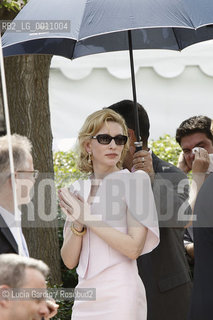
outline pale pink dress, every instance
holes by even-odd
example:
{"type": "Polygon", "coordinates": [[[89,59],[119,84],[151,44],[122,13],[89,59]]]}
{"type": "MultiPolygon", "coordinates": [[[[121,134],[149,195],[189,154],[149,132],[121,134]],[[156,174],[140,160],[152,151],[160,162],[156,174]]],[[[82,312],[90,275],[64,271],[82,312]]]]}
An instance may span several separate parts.
{"type": "MultiPolygon", "coordinates": [[[[132,260],[112,248],[105,242],[90,230],[84,235],[81,254],[77,271],[79,278],[79,282],[76,288],[96,288],[96,299],[92,301],[75,300],[72,312],[72,320],[114,320],[118,319],[127,320],[145,320],[147,315],[146,296],[144,286],[138,274],[136,260],[132,260]]],[[[127,233],[127,224],[126,217],[127,209],[139,221],[148,228],[147,236],[142,255],[151,251],[159,244],[159,234],[157,214],[149,176],[142,171],[131,173],[126,169],[110,174],[104,178],[101,185],[91,206],[92,218],[96,219],[100,218],[112,227],[122,232],[127,233]]],[[[87,200],[90,192],[91,183],[90,180],[79,180],[70,187],[77,191],[87,200]]]]}

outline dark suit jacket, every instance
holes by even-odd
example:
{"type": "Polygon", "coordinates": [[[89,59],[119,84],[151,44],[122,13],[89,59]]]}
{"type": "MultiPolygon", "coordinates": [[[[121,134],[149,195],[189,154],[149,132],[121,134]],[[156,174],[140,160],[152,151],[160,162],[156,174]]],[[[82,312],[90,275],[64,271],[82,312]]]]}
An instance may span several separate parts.
{"type": "Polygon", "coordinates": [[[0,254],[5,253],[17,253],[18,255],[18,246],[12,234],[4,220],[0,214],[0,254]]]}
{"type": "Polygon", "coordinates": [[[193,224],[194,242],[195,265],[194,272],[194,281],[189,319],[192,320],[212,320],[213,316],[213,243],[213,172],[206,180],[202,186],[198,194],[194,210],[194,214],[197,219],[193,224]]]}
{"type": "MultiPolygon", "coordinates": [[[[184,227],[187,221],[178,221],[178,210],[185,203],[188,196],[188,184],[179,191],[183,193],[177,193],[178,187],[181,180],[186,179],[186,176],[176,167],[160,159],[153,153],[153,166],[155,173],[155,178],[153,184],[153,189],[159,218],[160,232],[160,245],[150,253],[139,257],[138,264],[139,273],[145,286],[147,298],[148,310],[148,320],[186,320],[189,306],[192,283],[188,264],[185,256],[185,252],[183,243],[184,227]]],[[[191,211],[188,205],[184,212],[189,215],[191,211]]]]}

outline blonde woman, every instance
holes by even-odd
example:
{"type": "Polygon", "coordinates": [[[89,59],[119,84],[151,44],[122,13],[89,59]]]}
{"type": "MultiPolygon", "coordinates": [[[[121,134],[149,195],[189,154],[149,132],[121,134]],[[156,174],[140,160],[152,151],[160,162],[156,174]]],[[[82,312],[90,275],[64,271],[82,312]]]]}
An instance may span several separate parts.
{"type": "Polygon", "coordinates": [[[60,189],[59,194],[60,204],[67,216],[64,232],[64,241],[61,251],[62,258],[66,266],[71,269],[78,265],[77,270],[79,281],[77,289],[87,288],[87,290],[94,287],[96,296],[91,300],[81,299],[79,290],[79,300],[75,300],[72,313],[72,320],[113,320],[117,319],[128,320],[146,320],[146,297],[144,287],[138,274],[136,260],[139,255],[152,251],[159,244],[159,234],[156,211],[149,177],[146,173],[141,171],[131,173],[126,169],[122,171],[122,162],[128,149],[128,139],[127,128],[123,118],[111,109],[105,109],[93,113],[86,120],[79,134],[79,167],[82,172],[92,173],[88,180],[80,180],[74,183],[70,189],[60,189]]]}

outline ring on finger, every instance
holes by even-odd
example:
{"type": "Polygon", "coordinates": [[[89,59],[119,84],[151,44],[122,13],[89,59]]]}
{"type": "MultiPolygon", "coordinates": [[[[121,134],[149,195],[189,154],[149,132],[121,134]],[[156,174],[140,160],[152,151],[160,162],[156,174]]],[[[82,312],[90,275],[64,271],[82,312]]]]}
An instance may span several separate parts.
{"type": "Polygon", "coordinates": [[[144,164],[145,160],[145,158],[143,156],[141,159],[143,164],[144,164]]]}

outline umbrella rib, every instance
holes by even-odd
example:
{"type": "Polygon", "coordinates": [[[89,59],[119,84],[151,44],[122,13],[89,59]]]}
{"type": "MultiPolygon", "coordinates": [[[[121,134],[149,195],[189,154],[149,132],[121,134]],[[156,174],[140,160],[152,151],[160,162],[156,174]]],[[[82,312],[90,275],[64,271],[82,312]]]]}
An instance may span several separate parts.
{"type": "Polygon", "coordinates": [[[174,29],[174,27],[172,27],[172,29],[174,36],[176,40],[176,41],[177,44],[180,52],[182,49],[179,43],[178,38],[174,29]]]}

